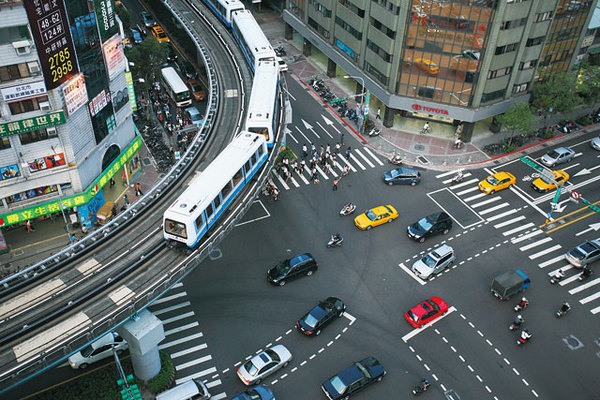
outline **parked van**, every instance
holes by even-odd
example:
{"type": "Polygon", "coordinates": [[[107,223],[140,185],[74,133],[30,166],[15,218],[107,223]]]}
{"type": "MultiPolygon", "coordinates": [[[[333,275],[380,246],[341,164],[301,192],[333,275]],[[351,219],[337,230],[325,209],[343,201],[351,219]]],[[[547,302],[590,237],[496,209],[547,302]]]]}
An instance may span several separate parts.
{"type": "Polygon", "coordinates": [[[432,61],[428,59],[422,58],[418,58],[414,60],[414,64],[420,69],[430,74],[431,75],[437,75],[439,72],[439,67],[432,61]]]}
{"type": "Polygon", "coordinates": [[[192,379],[156,395],[156,400],[207,400],[211,398],[211,395],[202,381],[197,379],[192,379]]]}

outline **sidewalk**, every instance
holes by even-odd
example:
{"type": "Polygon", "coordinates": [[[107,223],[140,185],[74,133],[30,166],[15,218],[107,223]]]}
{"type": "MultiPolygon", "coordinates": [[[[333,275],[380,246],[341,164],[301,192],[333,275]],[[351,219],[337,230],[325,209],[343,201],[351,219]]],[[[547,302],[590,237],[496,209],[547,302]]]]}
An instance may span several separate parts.
{"type": "MultiPolygon", "coordinates": [[[[482,150],[488,144],[501,143],[510,136],[509,132],[492,133],[489,129],[489,121],[482,121],[475,123],[472,140],[460,149],[454,149],[455,127],[448,124],[429,122],[432,128],[432,133],[424,135],[419,133],[424,124],[424,120],[401,117],[397,115],[391,128],[383,127],[381,120],[376,119],[377,111],[380,107],[382,116],[385,107],[372,97],[369,107],[370,118],[381,131],[379,136],[360,135],[354,122],[339,116],[334,108],[328,108],[340,119],[367,145],[389,158],[394,153],[401,156],[407,164],[440,170],[457,168],[482,167],[498,161],[504,162],[521,156],[524,149],[531,149],[543,143],[527,143],[525,147],[508,154],[491,157],[482,150]]],[[[316,77],[320,78],[339,99],[355,95],[356,82],[352,79],[344,79],[345,73],[338,67],[334,79],[326,76],[327,58],[313,46],[313,54],[307,58],[302,53],[302,40],[298,38],[289,41],[284,39],[284,22],[277,12],[267,11],[256,15],[258,22],[271,40],[273,47],[283,46],[287,53],[283,58],[289,68],[288,79],[295,79],[309,87],[309,81],[316,77]]],[[[554,115],[547,123],[550,127],[563,119],[575,119],[589,113],[593,108],[580,107],[568,115],[554,115]]],[[[559,135],[549,140],[553,145],[569,139],[572,135],[559,135]]],[[[348,107],[355,110],[357,101],[353,98],[347,100],[348,107]]],[[[538,129],[544,126],[544,119],[539,119],[532,127],[538,129]]],[[[316,92],[310,88],[316,100],[322,101],[316,92]]],[[[585,127],[573,135],[589,131],[589,127],[585,127]]]]}

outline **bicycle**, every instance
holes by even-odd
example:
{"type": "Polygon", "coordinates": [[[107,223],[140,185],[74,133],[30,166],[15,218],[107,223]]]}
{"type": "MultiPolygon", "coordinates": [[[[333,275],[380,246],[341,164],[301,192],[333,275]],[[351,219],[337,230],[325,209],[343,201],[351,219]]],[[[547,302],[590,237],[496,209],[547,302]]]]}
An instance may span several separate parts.
{"type": "Polygon", "coordinates": [[[420,134],[428,134],[432,132],[432,128],[430,127],[429,126],[426,130],[425,127],[424,127],[420,130],[420,134]]]}

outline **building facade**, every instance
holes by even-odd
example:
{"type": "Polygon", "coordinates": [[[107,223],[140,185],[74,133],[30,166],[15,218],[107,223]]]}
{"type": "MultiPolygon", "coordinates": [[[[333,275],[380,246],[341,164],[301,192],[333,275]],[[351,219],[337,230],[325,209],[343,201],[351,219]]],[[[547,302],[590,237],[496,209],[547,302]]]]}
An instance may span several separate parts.
{"type": "Polygon", "coordinates": [[[102,187],[125,166],[127,176],[135,173],[136,165],[128,164],[139,144],[132,118],[131,85],[126,80],[126,61],[115,15],[112,0],[61,0],[53,1],[31,0],[0,0],[0,161],[0,227],[23,223],[28,220],[65,212],[75,215],[75,219],[83,225],[90,225],[98,208],[104,203],[102,187]]]}
{"type": "Polygon", "coordinates": [[[452,123],[464,122],[464,132],[470,135],[473,123],[503,113],[515,102],[528,100],[530,87],[543,73],[568,70],[581,60],[579,53],[596,0],[462,0],[444,1],[422,0],[288,0],[284,14],[286,37],[291,38],[294,30],[304,38],[305,54],[315,47],[329,58],[328,73],[332,73],[337,65],[351,75],[361,78],[367,89],[385,105],[384,125],[391,126],[395,114],[452,123]]]}

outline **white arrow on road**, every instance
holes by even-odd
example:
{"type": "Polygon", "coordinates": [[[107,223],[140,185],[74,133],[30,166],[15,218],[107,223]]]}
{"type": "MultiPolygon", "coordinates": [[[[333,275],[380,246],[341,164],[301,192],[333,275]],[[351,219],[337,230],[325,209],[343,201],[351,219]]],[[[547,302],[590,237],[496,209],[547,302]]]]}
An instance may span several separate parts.
{"type": "Polygon", "coordinates": [[[303,124],[304,124],[305,128],[306,129],[311,131],[316,136],[320,139],[320,137],[314,130],[312,125],[311,125],[303,119],[301,119],[303,124]]]}
{"type": "Polygon", "coordinates": [[[576,234],[576,236],[578,236],[583,235],[583,234],[593,230],[597,232],[600,228],[600,223],[596,223],[594,224],[590,224],[588,229],[586,229],[576,234]]]}
{"type": "Polygon", "coordinates": [[[296,143],[299,143],[297,139],[292,135],[292,131],[286,126],[284,129],[284,137],[289,137],[293,139],[296,143]]]}
{"type": "Polygon", "coordinates": [[[572,177],[581,176],[585,175],[590,174],[593,172],[587,169],[588,168],[583,168],[583,169],[573,175],[572,177]]]}
{"type": "Polygon", "coordinates": [[[333,121],[330,120],[323,115],[322,116],[322,117],[327,125],[332,127],[337,133],[341,133],[340,132],[335,125],[333,121]]]}

